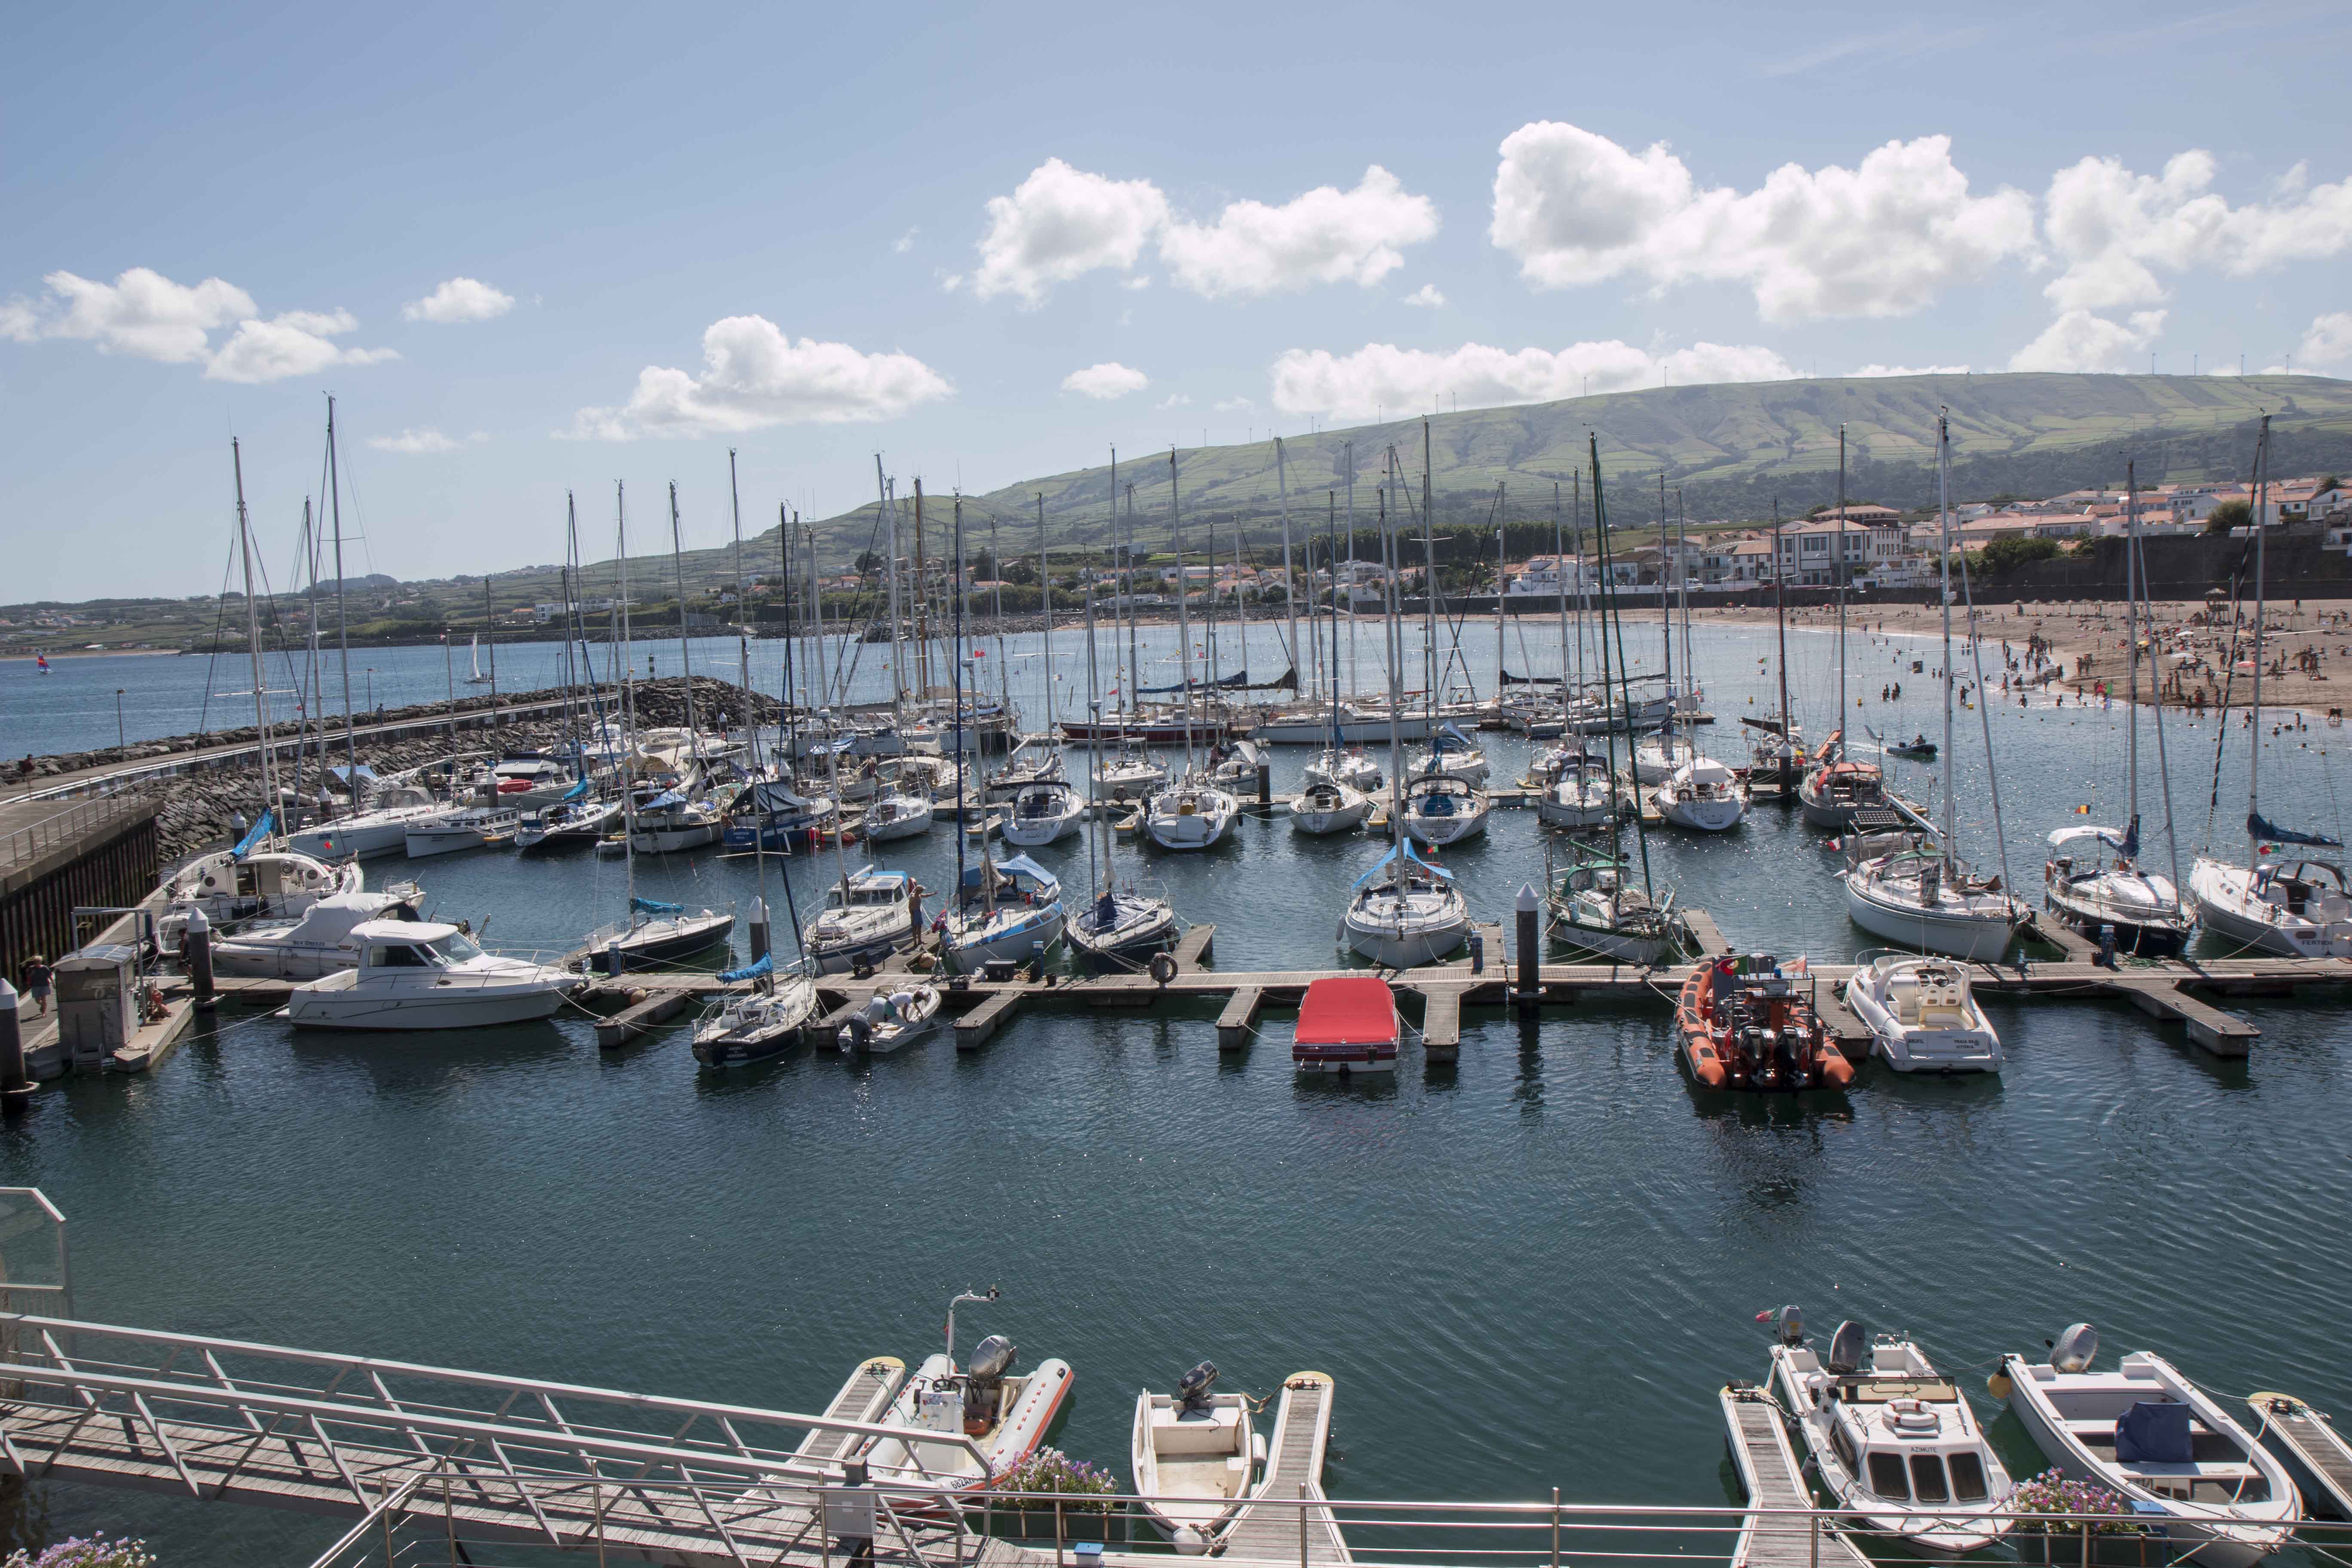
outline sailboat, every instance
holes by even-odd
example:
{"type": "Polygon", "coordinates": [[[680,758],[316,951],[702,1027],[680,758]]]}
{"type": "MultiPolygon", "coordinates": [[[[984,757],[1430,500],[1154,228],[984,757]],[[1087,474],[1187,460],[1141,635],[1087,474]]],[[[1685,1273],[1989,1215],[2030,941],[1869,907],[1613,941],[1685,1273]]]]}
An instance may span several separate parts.
{"type": "MultiPolygon", "coordinates": [[[[1747,784],[1729,766],[1706,755],[1699,744],[1696,723],[1696,687],[1693,668],[1687,571],[1676,571],[1685,683],[1691,688],[1693,701],[1683,716],[1688,754],[1657,787],[1654,798],[1663,820],[1669,825],[1706,832],[1723,832],[1739,825],[1748,805],[1747,784]]],[[[1687,552],[1677,489],[1677,563],[1687,552]]]]}
{"type": "Polygon", "coordinates": [[[492,677],[482,672],[480,658],[480,639],[478,632],[472,636],[469,650],[471,671],[465,680],[467,685],[487,685],[491,683],[492,677]]]}
{"type": "MultiPolygon", "coordinates": [[[[2044,897],[2047,907],[2070,925],[2095,938],[2110,928],[2119,951],[2149,957],[2178,952],[2194,924],[2174,881],[2144,869],[2137,863],[2140,822],[2137,683],[2140,652],[2137,616],[2139,534],[2135,465],[2127,465],[2126,570],[2128,816],[2124,829],[2085,825],[2055,829],[2048,837],[2053,854],[2045,866],[2044,897]]],[[[2160,772],[2168,766],[2159,736],[2158,759],[2160,772]]],[[[2168,832],[2170,823],[2168,773],[2166,782],[2168,832]]]]}
{"type": "MultiPolygon", "coordinates": [[[[2190,869],[2189,889],[2200,921],[2210,933],[2244,949],[2294,957],[2352,957],[2352,888],[2340,860],[2266,858],[2266,845],[2340,848],[2340,841],[2318,833],[2280,827],[2260,816],[2258,793],[2262,743],[2262,682],[2265,663],[2264,510],[2267,501],[2270,415],[2263,416],[2256,454],[2254,519],[2256,594],[2252,658],[2253,679],[2246,823],[2249,865],[2242,868],[2210,856],[2199,856],[2190,869]]],[[[2229,733],[2225,707],[2220,738],[2229,733]]]]}
{"type": "MultiPolygon", "coordinates": [[[[1853,828],[1859,814],[1886,806],[1882,769],[1850,758],[1845,731],[1851,708],[1848,702],[1845,595],[1844,522],[1846,515],[1844,429],[1841,425],[1838,489],[1839,530],[1833,570],[1837,579],[1838,720],[1798,785],[1800,809],[1808,823],[1842,834],[1853,828]]],[[[1948,564],[1944,584],[1948,597],[1948,564]]],[[[1947,664],[1947,689],[1950,686],[1947,664]]]]}
{"type": "Polygon", "coordinates": [[[1100,760],[1102,724],[1092,580],[1086,584],[1087,698],[1093,723],[1087,743],[1093,761],[1094,797],[1085,827],[1088,862],[1087,897],[1066,917],[1065,934],[1085,962],[1095,969],[1120,967],[1144,961],[1175,943],[1178,921],[1171,901],[1118,883],[1115,868],[1109,813],[1106,804],[1100,760]]]}
{"type": "Polygon", "coordinates": [[[1388,852],[1353,885],[1339,925],[1339,939],[1349,950],[1386,968],[1400,969],[1433,963],[1463,946],[1470,931],[1467,905],[1451,873],[1419,858],[1405,830],[1402,786],[1402,734],[1396,717],[1402,706],[1400,676],[1402,648],[1397,625],[1396,543],[1382,490],[1381,527],[1386,572],[1384,633],[1388,648],[1391,798],[1388,815],[1391,844],[1388,852]]]}
{"type": "MultiPolygon", "coordinates": [[[[1957,858],[1956,792],[1948,779],[1944,793],[1945,822],[1938,846],[1908,848],[1859,859],[1842,875],[1850,918],[1864,929],[1892,942],[1975,962],[1995,962],[2006,953],[2023,910],[2000,882],[1973,877],[1957,858]]],[[[1939,551],[1942,560],[1944,752],[1950,756],[1956,682],[1950,631],[1950,578],[1949,431],[1948,413],[1937,423],[1940,535],[1939,551]]],[[[1989,722],[1986,731],[1988,772],[1993,765],[1989,722]]]]}
{"type": "Polygon", "coordinates": [[[1186,770],[1181,776],[1146,796],[1144,806],[1145,830],[1155,846],[1178,851],[1208,849],[1224,839],[1239,809],[1235,797],[1206,778],[1194,757],[1192,723],[1193,680],[1192,675],[1187,591],[1177,489],[1177,457],[1171,447],[1171,522],[1177,556],[1180,664],[1185,721],[1186,770]]]}

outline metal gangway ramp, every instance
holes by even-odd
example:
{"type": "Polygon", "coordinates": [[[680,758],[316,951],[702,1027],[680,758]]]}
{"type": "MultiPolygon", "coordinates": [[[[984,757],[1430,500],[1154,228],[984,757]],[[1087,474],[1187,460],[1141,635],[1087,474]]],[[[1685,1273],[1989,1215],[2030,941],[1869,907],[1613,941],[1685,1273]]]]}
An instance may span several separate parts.
{"type": "MultiPolygon", "coordinates": [[[[1305,1371],[1285,1381],[1265,1473],[1255,1496],[1320,1503],[1324,1497],[1321,1481],[1331,1421],[1335,1383],[1325,1373],[1305,1371]]],[[[1223,1559],[1302,1564],[1349,1564],[1354,1561],[1333,1511],[1326,1506],[1269,1506],[1255,1502],[1244,1508],[1223,1532],[1218,1548],[1223,1559]]]]}
{"type": "Polygon", "coordinates": [[[1730,1559],[1729,1568],[1868,1568],[1867,1560],[1843,1533],[1822,1523],[1790,1443],[1780,1407],[1768,1390],[1734,1384],[1719,1391],[1728,1441],[1749,1505],[1730,1559]]]}

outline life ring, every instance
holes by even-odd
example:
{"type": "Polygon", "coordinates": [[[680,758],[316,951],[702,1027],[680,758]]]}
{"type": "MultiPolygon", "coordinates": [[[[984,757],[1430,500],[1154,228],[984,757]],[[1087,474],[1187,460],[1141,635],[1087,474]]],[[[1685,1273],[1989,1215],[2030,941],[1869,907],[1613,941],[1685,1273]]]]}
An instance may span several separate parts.
{"type": "Polygon", "coordinates": [[[1163,987],[1171,983],[1178,973],[1178,965],[1171,953],[1162,952],[1154,954],[1149,963],[1148,972],[1156,984],[1163,987]]]}
{"type": "Polygon", "coordinates": [[[1921,1401],[1915,1398],[1899,1398],[1889,1402],[1886,1408],[1888,1424],[1899,1434],[1914,1435],[1933,1433],[1940,1428],[1940,1419],[1921,1401]]]}

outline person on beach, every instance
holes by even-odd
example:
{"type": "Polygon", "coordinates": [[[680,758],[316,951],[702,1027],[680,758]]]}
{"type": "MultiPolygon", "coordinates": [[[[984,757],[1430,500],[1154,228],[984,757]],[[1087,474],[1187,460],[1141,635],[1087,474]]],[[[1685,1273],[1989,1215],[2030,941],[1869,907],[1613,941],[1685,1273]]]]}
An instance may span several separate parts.
{"type": "Polygon", "coordinates": [[[21,971],[23,988],[27,997],[37,1004],[37,1016],[46,1016],[48,1010],[53,981],[53,970],[42,954],[35,953],[28,958],[21,971]]]}

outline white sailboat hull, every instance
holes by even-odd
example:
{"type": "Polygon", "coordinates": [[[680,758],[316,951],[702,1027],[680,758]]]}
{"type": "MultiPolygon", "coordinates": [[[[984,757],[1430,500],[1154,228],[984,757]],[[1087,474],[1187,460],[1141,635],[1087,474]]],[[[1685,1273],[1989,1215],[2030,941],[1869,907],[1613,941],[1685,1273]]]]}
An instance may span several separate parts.
{"type": "Polygon", "coordinates": [[[1856,873],[1849,872],[1844,877],[1848,914],[1856,925],[1887,941],[1972,962],[1994,963],[2005,955],[2014,930],[2009,917],[1944,913],[1882,896],[1856,873]]]}
{"type": "Polygon", "coordinates": [[[2224,940],[2260,952],[2293,957],[2352,957],[2352,919],[2315,921],[2297,916],[2253,896],[2253,872],[2204,857],[2193,862],[2189,888],[2200,919],[2208,930],[2224,940]]]}

